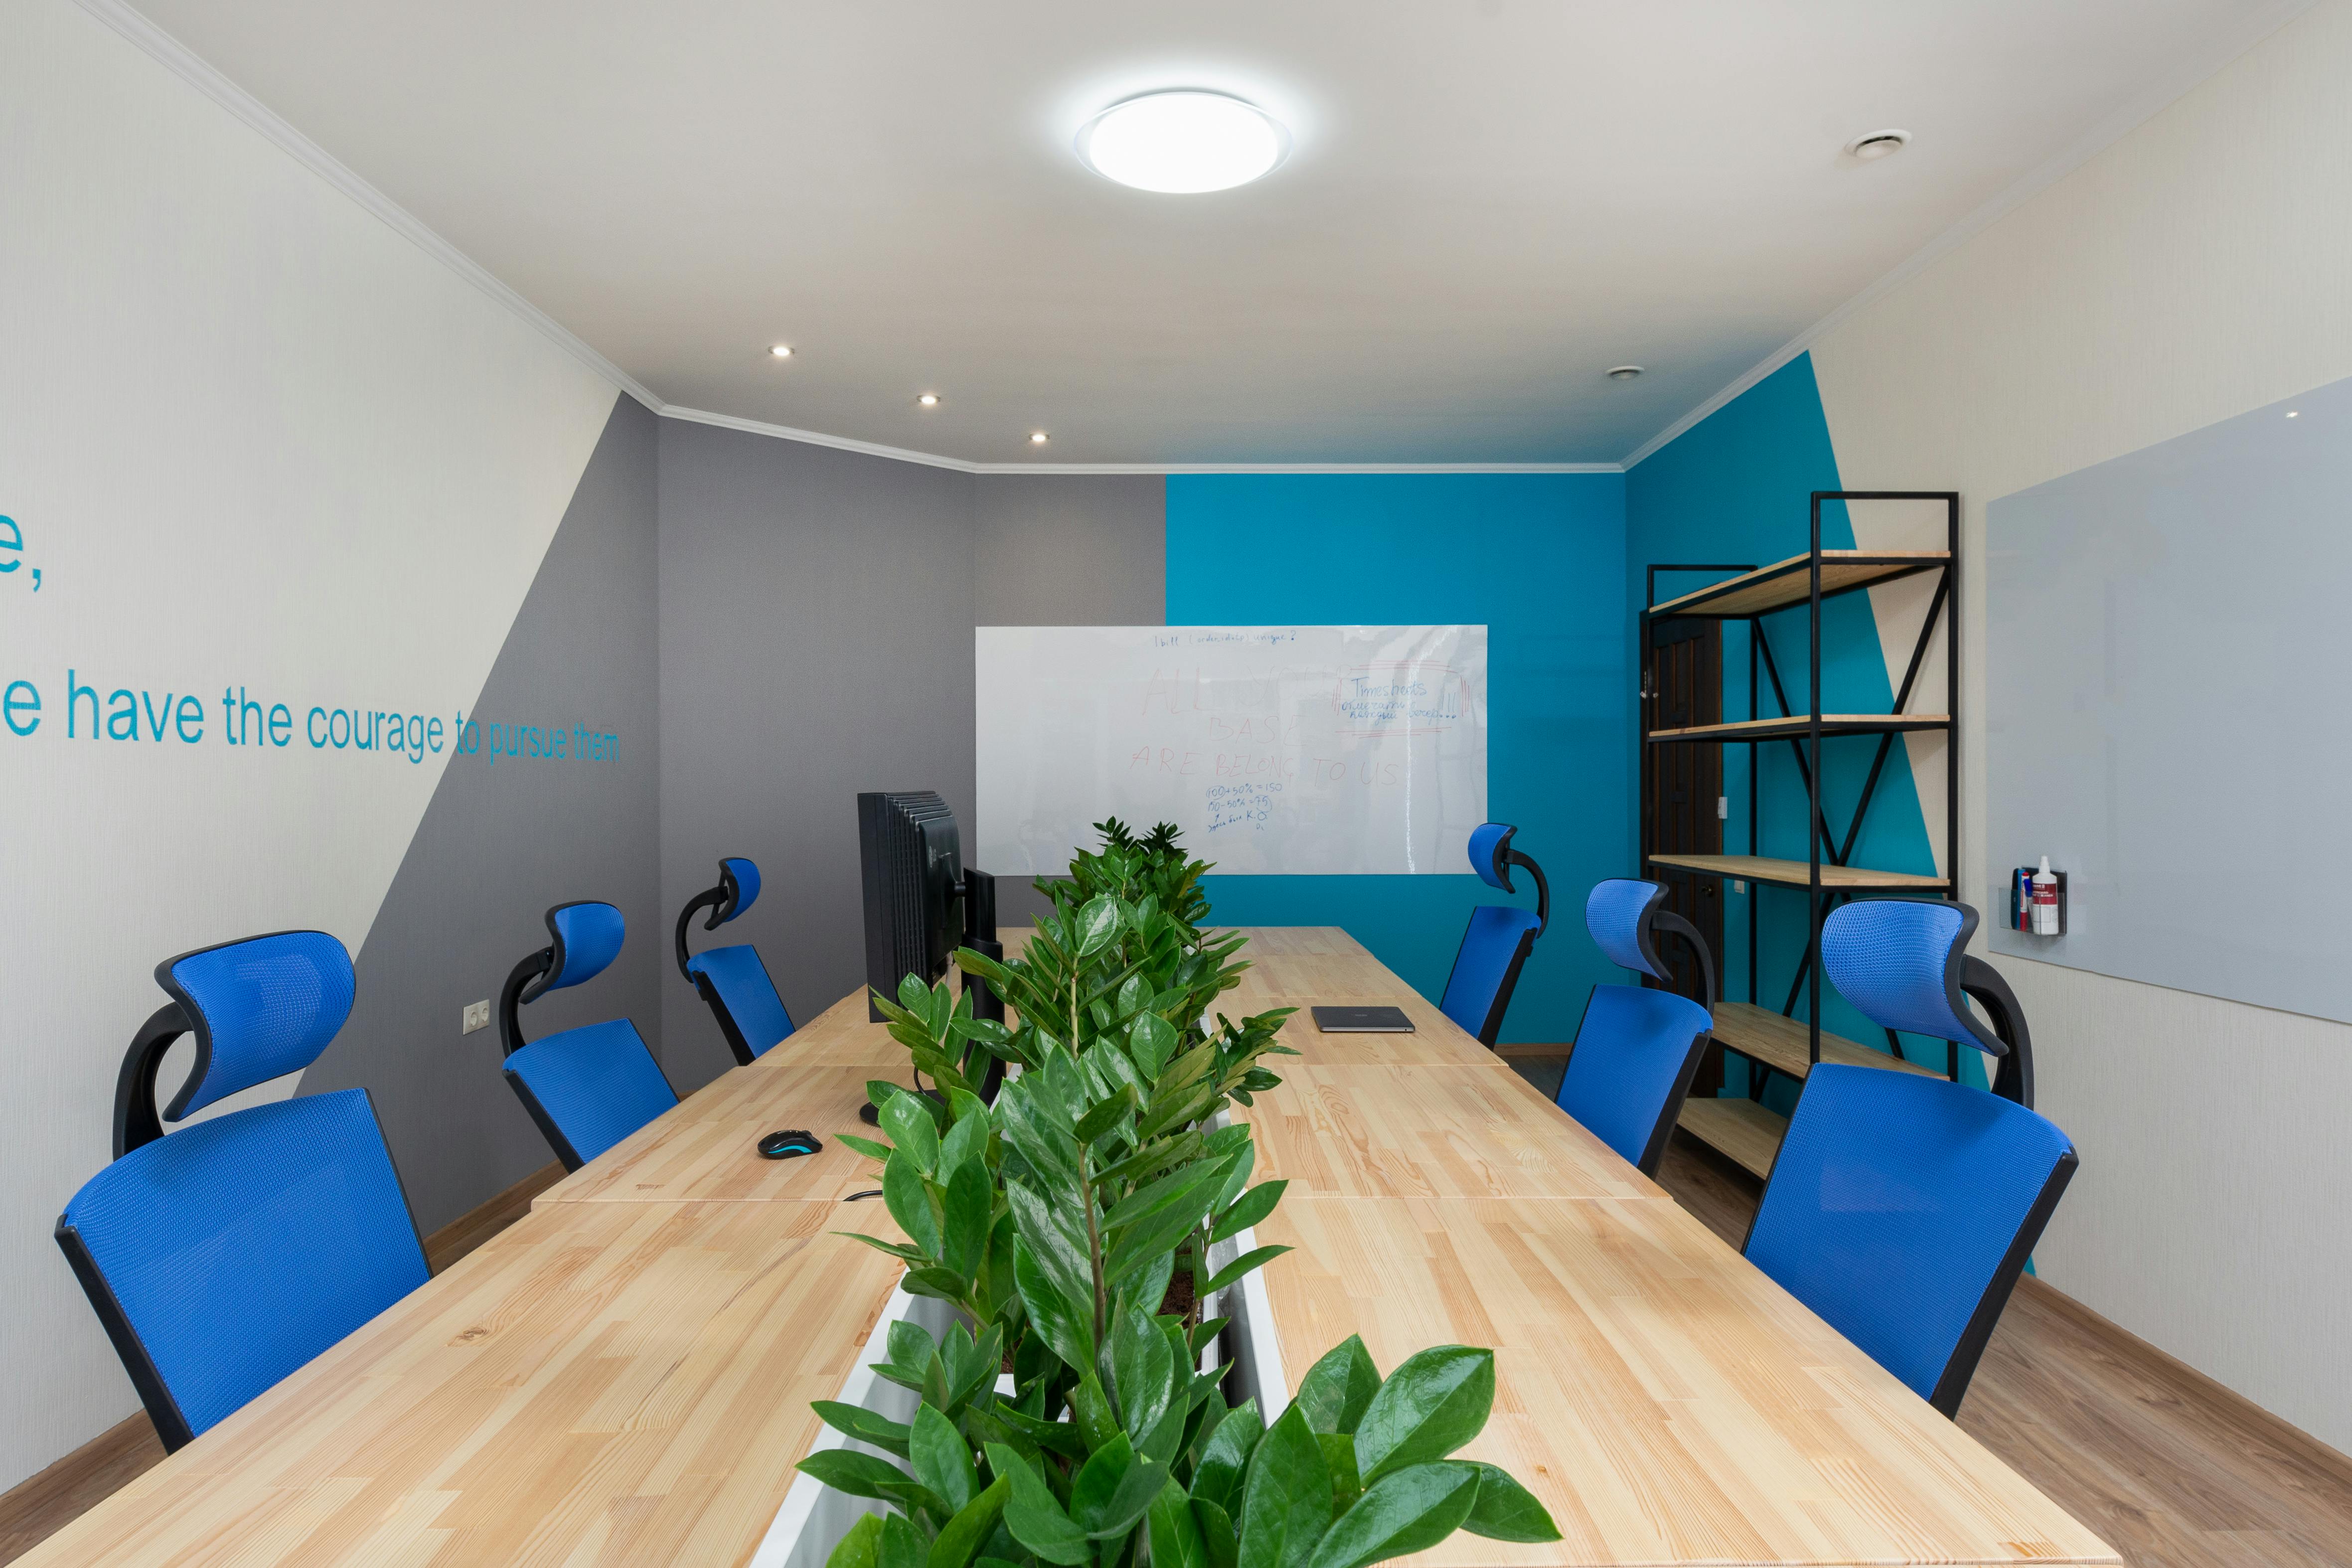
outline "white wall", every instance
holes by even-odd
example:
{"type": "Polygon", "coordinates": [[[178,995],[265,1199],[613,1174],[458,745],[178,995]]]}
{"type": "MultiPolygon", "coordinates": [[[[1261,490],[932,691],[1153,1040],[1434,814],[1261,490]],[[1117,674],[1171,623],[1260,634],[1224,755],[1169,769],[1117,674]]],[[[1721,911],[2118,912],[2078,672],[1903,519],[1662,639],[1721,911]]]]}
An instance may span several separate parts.
{"type": "MultiPolygon", "coordinates": [[[[1962,897],[1986,909],[2006,895],[1984,880],[1984,509],[1988,500],[2352,374],[2352,4],[2336,0],[2284,28],[2138,130],[1811,346],[1842,477],[1851,488],[1957,488],[1964,496],[1962,897]]],[[[2338,1193],[2352,1164],[2342,1116],[2352,1097],[2352,1027],[2025,961],[2000,960],[2034,1021],[2041,1107],[2074,1136],[2084,1163],[2036,1259],[2044,1277],[2109,1317],[2340,1448],[2352,1448],[2352,1342],[2336,1330],[2352,1278],[2338,1193]]],[[[2312,674],[2313,702],[2332,710],[2343,682],[2312,674]]],[[[2252,796],[2214,809],[2255,810],[2252,796]]]]}
{"type": "Polygon", "coordinates": [[[0,1489],[15,1483],[137,1408],[135,1396],[49,1235],[65,1201],[107,1160],[115,1071],[136,1025],[163,999],[149,975],[161,957],[257,931],[315,925],[358,952],[447,759],[225,745],[220,694],[236,683],[303,719],[313,704],[447,715],[471,709],[614,403],[612,384],[69,0],[10,0],[0,15],[0,510],[22,529],[22,569],[0,575],[0,682],[30,681],[43,700],[39,726],[27,737],[0,728],[0,1489]],[[199,697],[202,741],[98,741],[64,735],[67,669],[100,689],[199,697]]]}

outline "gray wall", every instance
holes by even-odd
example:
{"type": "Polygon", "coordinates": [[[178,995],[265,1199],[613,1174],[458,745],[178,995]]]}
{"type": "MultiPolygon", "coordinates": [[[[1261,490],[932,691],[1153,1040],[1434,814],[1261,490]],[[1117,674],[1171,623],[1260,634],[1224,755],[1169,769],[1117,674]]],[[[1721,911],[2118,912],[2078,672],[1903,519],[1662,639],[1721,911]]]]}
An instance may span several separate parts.
{"type": "Polygon", "coordinates": [[[522,1016],[528,1037],[615,1016],[629,1016],[658,1052],[663,924],[656,892],[656,417],[625,396],[617,403],[470,716],[483,722],[589,723],[619,736],[619,756],[609,762],[489,760],[488,752],[451,758],[359,955],[355,1011],[339,1038],[301,1079],[303,1094],[362,1086],[370,1089],[421,1230],[429,1233],[548,1163],[554,1155],[502,1078],[497,1028],[460,1035],[463,1005],[496,996],[509,968],[548,940],[542,912],[556,902],[603,899],[625,911],[630,939],[604,975],[532,1005],[522,1016]]]}
{"type": "MultiPolygon", "coordinates": [[[[863,962],[855,795],[868,789],[935,789],[969,822],[974,795],[972,652],[973,479],[966,474],[669,419],[659,433],[659,544],[662,905],[671,914],[715,879],[720,857],[747,855],[762,868],[762,899],[724,935],[757,944],[793,1017],[804,1021],[861,984],[863,962]]],[[[683,1092],[732,1065],[714,1020],[671,966],[663,977],[665,1068],[683,1092]]]]}

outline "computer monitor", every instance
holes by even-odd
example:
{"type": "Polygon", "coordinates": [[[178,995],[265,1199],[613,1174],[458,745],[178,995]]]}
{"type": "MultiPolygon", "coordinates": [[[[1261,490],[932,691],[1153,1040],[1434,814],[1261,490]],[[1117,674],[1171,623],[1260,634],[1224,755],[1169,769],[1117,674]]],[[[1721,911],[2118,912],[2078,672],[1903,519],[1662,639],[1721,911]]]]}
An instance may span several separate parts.
{"type": "MultiPolygon", "coordinates": [[[[984,872],[964,870],[957,820],[936,791],[860,793],[858,799],[867,979],[871,989],[894,998],[902,979],[911,973],[934,984],[946,975],[953,951],[971,940],[992,943],[996,934],[993,878],[984,872]]],[[[882,1016],[869,995],[869,1016],[878,1022],[882,1016]]]]}

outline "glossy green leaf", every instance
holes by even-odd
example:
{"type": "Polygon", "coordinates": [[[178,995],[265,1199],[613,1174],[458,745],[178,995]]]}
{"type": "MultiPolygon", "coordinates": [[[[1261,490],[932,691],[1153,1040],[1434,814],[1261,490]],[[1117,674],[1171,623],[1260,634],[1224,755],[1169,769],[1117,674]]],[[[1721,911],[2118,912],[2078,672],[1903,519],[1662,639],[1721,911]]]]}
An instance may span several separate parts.
{"type": "Polygon", "coordinates": [[[1199,1525],[1181,1487],[1169,1480],[1151,1502],[1146,1515],[1152,1568],[1210,1568],[1206,1549],[1199,1525]]]}
{"type": "Polygon", "coordinates": [[[980,1271],[988,1242],[995,1189],[984,1162],[973,1158],[958,1166],[948,1180],[942,1206],[941,1260],[947,1268],[969,1279],[980,1271]]]}
{"type": "Polygon", "coordinates": [[[1230,1411],[1212,1432],[1195,1468],[1192,1488],[1193,1498],[1213,1502],[1231,1511],[1239,1500],[1241,1483],[1250,1459],[1265,1429],[1255,1397],[1230,1411]]]}
{"type": "Polygon", "coordinates": [[[1111,1337],[1112,1368],[1121,1427],[1129,1436],[1139,1440],[1151,1432],[1168,1411],[1177,1391],[1177,1363],[1165,1335],[1150,1315],[1131,1306],[1115,1321],[1111,1337]]]}
{"type": "Polygon", "coordinates": [[[889,1135],[896,1150],[909,1156],[918,1170],[928,1176],[937,1169],[940,1149],[939,1132],[922,1096],[903,1092],[880,1108],[880,1126],[889,1135]]]}
{"type": "Polygon", "coordinates": [[[1107,947],[1117,935],[1120,925],[1120,913],[1117,900],[1108,894],[1092,900],[1078,910],[1073,938],[1076,945],[1076,957],[1085,958],[1107,947]]]}
{"type": "Polygon", "coordinates": [[[1238,1568],[1238,1535],[1225,1509],[1218,1504],[1195,1497],[1192,1504],[1192,1510],[1210,1568],[1238,1568]]]}
{"type": "Polygon", "coordinates": [[[1307,1562],[1334,1516],[1331,1478],[1316,1435],[1295,1405],[1272,1425],[1255,1447],[1244,1480],[1239,1525],[1240,1543],[1238,1568],[1299,1568],[1307,1562]]]}
{"type": "Polygon", "coordinates": [[[1090,1458],[1073,1480],[1069,1511],[1073,1521],[1097,1541],[1121,1537],[1141,1521],[1153,1499],[1170,1483],[1166,1466],[1138,1458],[1122,1435],[1090,1458]]]}
{"type": "Polygon", "coordinates": [[[1304,1408],[1309,1426],[1318,1432],[1353,1435],[1372,1398],[1381,1386],[1381,1379],[1360,1336],[1352,1335],[1317,1362],[1301,1380],[1296,1400],[1304,1408]]]}
{"type": "Polygon", "coordinates": [[[1138,1101],[1133,1087],[1123,1087],[1118,1093],[1097,1104],[1077,1121],[1073,1135],[1078,1143],[1090,1145],[1116,1127],[1137,1107],[1138,1101]]]}
{"type": "Polygon", "coordinates": [[[1490,1350],[1444,1345],[1417,1352],[1392,1372],[1371,1400],[1356,1429],[1356,1451],[1366,1485],[1402,1468],[1443,1458],[1475,1436],[1486,1422],[1495,1393],[1494,1356],[1490,1350]]]}
{"type": "Polygon", "coordinates": [[[1135,1017],[1128,1037],[1129,1053],[1138,1068],[1149,1080],[1157,1081],[1179,1042],[1177,1031],[1166,1019],[1155,1013],[1144,1013],[1135,1017]]]}
{"type": "Polygon", "coordinates": [[[797,1468],[825,1485],[850,1495],[886,1500],[897,1495],[894,1489],[910,1479],[906,1472],[877,1457],[845,1448],[830,1448],[814,1451],[800,1461],[797,1468]]]}
{"type": "Polygon", "coordinates": [[[1541,1542],[1560,1539],[1560,1531],[1546,1508],[1515,1479],[1499,1468],[1482,1461],[1448,1461],[1470,1464],[1481,1475],[1480,1486],[1472,1511],[1461,1528],[1490,1539],[1526,1542],[1541,1542]]]}
{"type": "Polygon", "coordinates": [[[918,1409],[910,1427],[909,1458],[915,1478],[946,1502],[950,1510],[961,1510],[980,1489],[972,1458],[961,1434],[941,1411],[927,1404],[918,1409]]]}
{"type": "Polygon", "coordinates": [[[1212,1241],[1223,1241],[1263,1221],[1272,1211],[1286,1188],[1287,1179],[1276,1179],[1261,1184],[1246,1192],[1225,1211],[1212,1233],[1212,1241]]]}
{"type": "Polygon", "coordinates": [[[1450,1536],[1471,1513],[1480,1483],[1479,1471],[1470,1465],[1440,1462],[1408,1466],[1386,1476],[1370,1489],[1329,1530],[1307,1561],[1307,1568],[1355,1568],[1425,1550],[1450,1536]]]}
{"type": "Polygon", "coordinates": [[[965,1568],[997,1527],[1013,1485],[1008,1478],[1000,1476],[973,1496],[947,1521],[929,1549],[924,1568],[965,1568]]]}
{"type": "Polygon", "coordinates": [[[1023,1182],[1008,1180],[1003,1187],[1018,1235],[1046,1278],[1073,1307],[1084,1307],[1090,1326],[1094,1320],[1094,1281],[1087,1239],[1083,1228],[1082,1200],[1073,1199],[1069,1205],[1051,1204],[1023,1182]]]}
{"type": "Polygon", "coordinates": [[[828,1556],[825,1568],[876,1568],[884,1515],[868,1513],[859,1516],[828,1556]]]}
{"type": "Polygon", "coordinates": [[[941,1246],[940,1221],[937,1204],[913,1159],[902,1149],[887,1161],[882,1179],[886,1206],[916,1247],[930,1258],[939,1257],[941,1246]]]}
{"type": "Polygon", "coordinates": [[[888,1145],[856,1135],[845,1133],[835,1133],[837,1141],[866,1157],[886,1162],[892,1151],[888,1145]]]}
{"type": "Polygon", "coordinates": [[[1332,1478],[1335,1513],[1344,1513],[1353,1503],[1362,1489],[1357,1470],[1352,1438],[1345,1434],[1318,1432],[1317,1436],[1332,1478]]]}
{"type": "Polygon", "coordinates": [[[986,1449],[993,1476],[1011,1483],[1002,1519],[1007,1530],[1021,1545],[1045,1561],[1076,1568],[1089,1562],[1091,1552],[1086,1534],[1070,1518],[1044,1481],[1009,1449],[1001,1445],[992,1445],[986,1449]]]}
{"type": "Polygon", "coordinates": [[[826,1425],[845,1435],[903,1458],[908,1458],[910,1429],[907,1425],[893,1421],[863,1406],[831,1401],[814,1401],[811,1407],[826,1425]]]}
{"type": "Polygon", "coordinates": [[[925,1568],[927,1547],[924,1537],[908,1519],[893,1514],[884,1519],[876,1556],[877,1568],[925,1568]]]}
{"type": "MultiPolygon", "coordinates": [[[[940,1143],[937,1168],[943,1181],[969,1163],[978,1164],[985,1171],[984,1157],[991,1129],[984,1106],[975,1113],[961,1113],[940,1143]]],[[[950,1094],[980,1104],[966,1089],[951,1089],[950,1094]]]]}
{"type": "Polygon", "coordinates": [[[1083,1305],[1070,1300],[1046,1274],[1025,1241],[1015,1242],[1014,1275],[1020,1297],[1030,1322],[1064,1362],[1073,1367],[1092,1367],[1095,1356],[1091,1300],[1083,1305]]]}
{"type": "Polygon", "coordinates": [[[1204,1296],[1224,1289],[1255,1269],[1291,1250],[1291,1247],[1279,1245],[1257,1247],[1237,1258],[1215,1273],[1202,1292],[1204,1296]]]}

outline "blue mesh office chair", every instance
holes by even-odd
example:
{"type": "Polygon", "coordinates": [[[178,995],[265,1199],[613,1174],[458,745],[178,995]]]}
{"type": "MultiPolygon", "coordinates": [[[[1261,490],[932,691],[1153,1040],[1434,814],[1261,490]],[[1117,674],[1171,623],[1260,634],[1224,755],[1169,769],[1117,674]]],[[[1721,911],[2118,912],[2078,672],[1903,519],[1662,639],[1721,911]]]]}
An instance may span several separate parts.
{"type": "Polygon", "coordinates": [[[1473,868],[1486,884],[1507,892],[1515,891],[1509,872],[1512,866],[1525,867],[1536,879],[1537,907],[1532,912],[1511,906],[1480,905],[1473,911],[1441,1001],[1441,1011],[1486,1046],[1494,1046],[1522,967],[1549,921],[1549,886],[1537,862],[1509,846],[1515,826],[1489,822],[1473,830],[1467,849],[1473,868]]]}
{"type": "Polygon", "coordinates": [[[629,1019],[618,1019],[567,1030],[525,1045],[520,1026],[520,1009],[552,991],[581,984],[602,973],[618,954],[626,934],[623,914],[610,903],[581,902],[552,907],[545,915],[552,942],[520,962],[500,992],[499,1015],[506,1078],[568,1171],[574,1171],[678,1102],[674,1090],[629,1019]]]}
{"type": "MultiPolygon", "coordinates": [[[[1595,985],[1570,1049],[1555,1102],[1646,1174],[1654,1174],[1707,1043],[1712,1023],[1710,1009],[1670,991],[1634,985],[1595,985]]],[[[1613,963],[1665,982],[1672,976],[1655,950],[1659,931],[1683,935],[1698,955],[1706,996],[1713,997],[1712,957],[1696,931],[1662,906],[1669,889],[1659,883],[1612,879],[1597,884],[1587,900],[1586,922],[1594,942],[1613,963]]]]}
{"type": "Polygon", "coordinates": [[[738,1063],[746,1066],[793,1033],[794,1026],[755,947],[748,943],[710,949],[698,955],[689,955],[687,932],[694,914],[707,907],[710,911],[703,929],[714,930],[744,913],[757,899],[761,886],[757,865],[748,858],[731,858],[719,861],[720,883],[693,897],[680,912],[674,937],[679,971],[710,1008],[738,1063]]]}
{"type": "Polygon", "coordinates": [[[173,1000],[148,1019],[132,1041],[117,1084],[114,1161],[79,1189],[58,1219],[55,1234],[168,1449],[177,1449],[351,1333],[426,1279],[428,1271],[408,1205],[365,1089],[295,1098],[215,1116],[166,1136],[163,1126],[249,1087],[305,1068],[328,1047],[348,1017],[355,993],[352,963],[339,940],[320,931],[288,931],[187,952],[158,965],[155,978],[173,1000]],[[167,1049],[193,1032],[195,1064],[166,1110],[156,1111],[154,1080],[167,1049]]]}
{"type": "MultiPolygon", "coordinates": [[[[1936,1077],[1824,1063],[1812,1068],[1781,1145],[1744,1249],[1752,1261],[1948,1416],[1955,1416],[1995,1324],[2079,1161],[2065,1133],[2011,1095],[1989,1094],[1936,1077]]],[[[1882,1026],[1931,1033],[1989,1050],[1996,1047],[1960,1003],[1964,944],[1976,914],[1958,904],[1886,899],[1850,904],[1831,913],[1821,936],[1824,972],[1844,996],[1882,1026]]],[[[2001,1060],[2014,1064],[2021,1055],[2022,1016],[2010,997],[2011,1022],[2018,1033],[2001,1060]]],[[[2012,1069],[2013,1087],[2030,1098],[2030,1070],[2012,1069]]]]}

